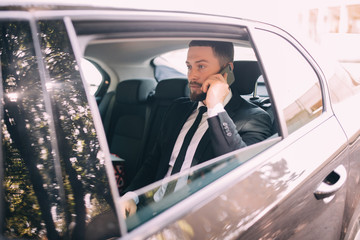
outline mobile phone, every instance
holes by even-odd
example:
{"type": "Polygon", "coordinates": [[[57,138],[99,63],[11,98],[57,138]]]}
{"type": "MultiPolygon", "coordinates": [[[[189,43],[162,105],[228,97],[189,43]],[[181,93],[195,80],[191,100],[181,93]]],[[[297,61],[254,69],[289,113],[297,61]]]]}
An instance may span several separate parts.
{"type": "MultiPolygon", "coordinates": [[[[224,68],[220,70],[219,74],[220,74],[224,76],[225,73],[227,73],[227,82],[229,86],[233,83],[235,79],[234,74],[231,68],[231,65],[229,64],[227,64],[224,68]]],[[[198,100],[201,101],[202,101],[206,99],[206,93],[203,92],[199,95],[198,100]]]]}
{"type": "Polygon", "coordinates": [[[234,82],[235,78],[230,64],[226,65],[220,72],[220,74],[224,76],[225,73],[227,73],[227,82],[229,86],[234,82]]]}

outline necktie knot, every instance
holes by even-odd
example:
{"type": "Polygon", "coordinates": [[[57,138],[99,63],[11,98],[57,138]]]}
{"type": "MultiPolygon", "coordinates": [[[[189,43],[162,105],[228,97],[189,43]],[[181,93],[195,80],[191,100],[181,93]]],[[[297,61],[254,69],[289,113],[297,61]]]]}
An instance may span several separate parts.
{"type": "Polygon", "coordinates": [[[198,115],[202,115],[207,111],[207,107],[203,106],[199,107],[198,111],[198,115]]]}

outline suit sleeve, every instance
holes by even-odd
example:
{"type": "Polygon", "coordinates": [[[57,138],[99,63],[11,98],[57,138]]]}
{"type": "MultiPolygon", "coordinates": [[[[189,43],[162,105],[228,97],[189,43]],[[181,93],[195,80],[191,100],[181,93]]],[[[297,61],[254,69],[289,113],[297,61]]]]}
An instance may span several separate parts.
{"type": "Polygon", "coordinates": [[[231,119],[226,111],[220,113],[216,116],[208,118],[209,130],[211,139],[211,143],[213,147],[215,155],[219,156],[244,147],[261,141],[265,139],[271,135],[271,120],[269,115],[264,111],[259,110],[252,113],[246,118],[235,122],[231,119]]]}

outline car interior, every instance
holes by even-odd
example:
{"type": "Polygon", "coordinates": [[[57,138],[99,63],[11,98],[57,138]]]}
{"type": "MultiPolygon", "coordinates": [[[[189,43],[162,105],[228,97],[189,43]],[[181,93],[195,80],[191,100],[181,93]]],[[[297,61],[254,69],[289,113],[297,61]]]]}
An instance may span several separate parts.
{"type": "MultiPolygon", "coordinates": [[[[115,29],[111,29],[111,33],[105,34],[88,34],[94,31],[89,29],[87,25],[76,23],[74,25],[78,35],[78,39],[84,58],[92,62],[101,74],[101,80],[95,95],[113,162],[119,191],[121,195],[142,165],[145,156],[152,148],[160,128],[163,117],[169,105],[177,98],[190,96],[186,74],[187,72],[185,61],[189,42],[194,39],[232,41],[235,47],[234,68],[235,81],[230,87],[241,94],[243,98],[259,106],[269,113],[273,122],[273,137],[264,143],[246,147],[246,153],[227,156],[196,166],[188,176],[191,181],[188,191],[172,195],[165,202],[157,203],[151,202],[151,198],[156,188],[160,183],[150,186],[139,192],[151,205],[150,209],[145,207],[143,211],[139,210],[136,218],[127,217],[126,222],[128,230],[135,228],[168,208],[232,170],[273,144],[280,139],[277,127],[274,111],[256,54],[245,29],[236,34],[236,40],[228,37],[215,37],[211,34],[200,37],[195,33],[186,37],[181,33],[169,33],[172,37],[164,37],[164,33],[153,33],[139,37],[139,33],[135,34],[136,41],[133,34],[123,34],[114,33],[115,29]],[[209,177],[205,179],[201,177],[206,172],[210,172],[209,177]]],[[[93,26],[97,30],[98,26],[93,26]]]]}
{"type": "MultiPolygon", "coordinates": [[[[128,41],[116,39],[98,40],[96,39],[86,43],[84,50],[84,57],[92,62],[101,74],[102,80],[95,94],[107,139],[110,152],[123,160],[125,172],[122,183],[119,187],[120,192],[129,184],[141,165],[145,155],[151,150],[160,128],[163,116],[171,102],[177,98],[189,96],[189,90],[185,71],[178,68],[185,67],[187,45],[191,39],[175,40],[152,39],[145,41],[128,41]]],[[[231,85],[231,89],[236,89],[245,99],[261,107],[270,114],[273,121],[273,134],[277,133],[273,112],[265,84],[262,78],[262,74],[254,52],[249,42],[235,42],[235,57],[234,68],[235,82],[231,85]]]]}

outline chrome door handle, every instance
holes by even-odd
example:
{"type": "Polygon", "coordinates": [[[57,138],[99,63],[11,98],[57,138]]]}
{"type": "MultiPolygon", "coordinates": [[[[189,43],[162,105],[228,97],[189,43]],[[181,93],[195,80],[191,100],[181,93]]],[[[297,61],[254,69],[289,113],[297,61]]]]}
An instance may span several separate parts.
{"type": "Polygon", "coordinates": [[[322,199],[327,198],[333,195],[343,186],[346,181],[347,177],[347,172],[344,166],[340,165],[330,173],[323,181],[318,187],[314,193],[315,197],[319,200],[322,199]]]}

